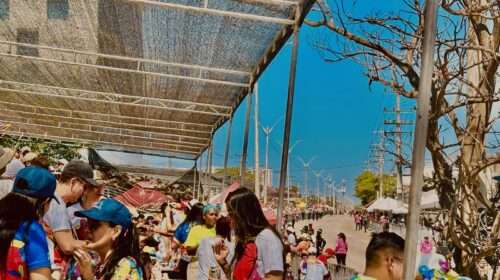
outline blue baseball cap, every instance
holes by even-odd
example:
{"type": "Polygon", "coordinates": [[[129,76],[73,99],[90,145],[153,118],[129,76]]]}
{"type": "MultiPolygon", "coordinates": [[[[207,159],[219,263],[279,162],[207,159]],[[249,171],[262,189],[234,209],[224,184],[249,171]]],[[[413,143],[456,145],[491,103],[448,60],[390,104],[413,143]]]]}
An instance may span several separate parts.
{"type": "Polygon", "coordinates": [[[132,216],[128,209],[121,203],[116,200],[111,198],[107,198],[100,201],[94,206],[91,208],[86,210],[78,211],[74,214],[78,217],[83,217],[88,218],[99,221],[108,222],[115,224],[120,225],[126,228],[130,226],[132,221],[132,216]]]}
{"type": "Polygon", "coordinates": [[[496,176],[494,176],[493,179],[497,181],[500,181],[500,175],[496,176]]]}
{"type": "Polygon", "coordinates": [[[22,194],[30,197],[37,198],[52,198],[57,201],[54,195],[56,187],[56,180],[55,176],[46,169],[39,167],[34,166],[30,166],[22,169],[18,172],[15,178],[13,186],[13,192],[22,194]]]}

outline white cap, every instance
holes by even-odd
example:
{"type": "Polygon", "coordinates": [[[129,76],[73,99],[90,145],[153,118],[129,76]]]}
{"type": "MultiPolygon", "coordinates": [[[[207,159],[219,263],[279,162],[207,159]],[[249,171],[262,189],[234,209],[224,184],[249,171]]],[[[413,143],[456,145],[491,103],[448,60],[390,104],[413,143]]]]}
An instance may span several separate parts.
{"type": "Polygon", "coordinates": [[[22,156],[22,162],[29,162],[35,159],[36,157],[37,159],[38,154],[32,152],[28,152],[23,158],[22,156]]]}
{"type": "Polygon", "coordinates": [[[285,229],[290,232],[294,232],[294,228],[290,226],[285,229]]]}
{"type": "Polygon", "coordinates": [[[27,152],[31,152],[31,148],[27,146],[25,146],[21,148],[20,151],[22,153],[27,152]]]}

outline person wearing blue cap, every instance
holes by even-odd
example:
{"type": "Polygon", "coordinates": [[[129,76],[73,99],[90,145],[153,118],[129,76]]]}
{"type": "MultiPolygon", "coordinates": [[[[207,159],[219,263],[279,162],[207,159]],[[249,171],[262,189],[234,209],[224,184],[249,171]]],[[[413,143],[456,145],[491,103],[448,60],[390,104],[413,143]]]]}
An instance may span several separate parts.
{"type": "Polygon", "coordinates": [[[50,201],[54,197],[54,193],[56,188],[56,179],[48,170],[38,167],[28,167],[19,171],[14,180],[12,192],[0,200],[0,279],[10,280],[19,279],[51,279],[49,252],[46,235],[42,226],[38,221],[47,209],[50,201]]]}
{"type": "Polygon", "coordinates": [[[86,210],[76,212],[75,215],[87,218],[90,231],[90,236],[91,242],[86,248],[96,252],[100,258],[100,263],[94,271],[91,256],[86,250],[80,249],[75,250],[74,254],[80,266],[81,279],[86,280],[120,280],[124,279],[131,280],[143,280],[143,269],[139,260],[140,252],[138,237],[132,222],[132,217],[128,209],[122,204],[114,199],[109,198],[101,200],[98,204],[91,208],[86,210]]]}

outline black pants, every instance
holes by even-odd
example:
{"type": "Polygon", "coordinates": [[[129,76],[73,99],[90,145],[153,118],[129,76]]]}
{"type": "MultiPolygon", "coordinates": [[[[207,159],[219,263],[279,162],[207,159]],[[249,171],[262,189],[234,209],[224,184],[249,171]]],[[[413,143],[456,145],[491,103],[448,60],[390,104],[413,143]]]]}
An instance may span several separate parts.
{"type": "Polygon", "coordinates": [[[346,266],[346,254],[336,254],[336,256],[337,264],[340,265],[346,266]]]}
{"type": "Polygon", "coordinates": [[[186,280],[187,278],[187,273],[189,262],[186,261],[181,259],[179,262],[178,269],[175,271],[171,271],[167,272],[168,275],[170,279],[179,279],[186,280]]]}

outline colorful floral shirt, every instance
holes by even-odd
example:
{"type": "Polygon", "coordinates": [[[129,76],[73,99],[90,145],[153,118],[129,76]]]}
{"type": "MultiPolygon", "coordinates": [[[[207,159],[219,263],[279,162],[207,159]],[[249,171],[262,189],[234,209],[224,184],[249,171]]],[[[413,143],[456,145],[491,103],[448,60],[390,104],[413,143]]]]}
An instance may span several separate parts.
{"type": "MultiPolygon", "coordinates": [[[[137,263],[134,258],[130,257],[125,257],[127,258],[122,258],[117,265],[117,266],[112,277],[111,276],[111,280],[143,280],[143,273],[141,269],[137,264],[137,263]]],[[[101,274],[98,270],[97,275],[101,274]]],[[[101,269],[103,268],[102,266],[101,269]]]]}

